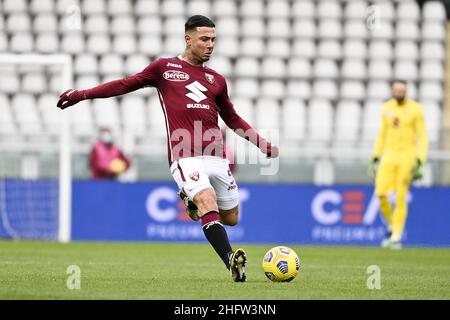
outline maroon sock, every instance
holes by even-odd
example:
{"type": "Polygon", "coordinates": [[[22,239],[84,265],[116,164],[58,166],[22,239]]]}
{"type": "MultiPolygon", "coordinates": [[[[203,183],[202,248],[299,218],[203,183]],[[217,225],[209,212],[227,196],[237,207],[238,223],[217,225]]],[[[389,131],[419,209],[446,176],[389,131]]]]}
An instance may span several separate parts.
{"type": "Polygon", "coordinates": [[[229,270],[229,261],[229,255],[232,251],[226,231],[220,221],[220,217],[218,212],[214,211],[210,211],[201,218],[202,226],[205,236],[217,253],[221,258],[229,270]]]}

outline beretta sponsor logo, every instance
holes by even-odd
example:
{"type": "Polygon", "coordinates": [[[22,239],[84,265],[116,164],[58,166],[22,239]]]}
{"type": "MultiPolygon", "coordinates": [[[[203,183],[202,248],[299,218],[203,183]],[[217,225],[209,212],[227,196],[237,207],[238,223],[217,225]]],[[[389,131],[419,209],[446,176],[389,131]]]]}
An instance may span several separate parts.
{"type": "Polygon", "coordinates": [[[188,74],[184,72],[176,70],[167,70],[169,71],[165,71],[163,74],[164,79],[171,81],[173,81],[180,82],[189,80],[189,78],[190,78],[188,74]]]}

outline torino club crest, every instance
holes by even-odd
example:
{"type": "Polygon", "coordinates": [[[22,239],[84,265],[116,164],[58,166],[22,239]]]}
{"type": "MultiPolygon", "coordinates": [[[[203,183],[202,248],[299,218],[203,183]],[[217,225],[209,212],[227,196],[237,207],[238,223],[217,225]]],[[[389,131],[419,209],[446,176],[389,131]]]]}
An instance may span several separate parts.
{"type": "Polygon", "coordinates": [[[205,76],[207,80],[210,84],[213,84],[214,82],[214,76],[210,74],[206,73],[205,72],[205,76]]]}
{"type": "Polygon", "coordinates": [[[199,180],[199,172],[197,171],[190,173],[189,176],[192,180],[197,181],[199,180]]]}

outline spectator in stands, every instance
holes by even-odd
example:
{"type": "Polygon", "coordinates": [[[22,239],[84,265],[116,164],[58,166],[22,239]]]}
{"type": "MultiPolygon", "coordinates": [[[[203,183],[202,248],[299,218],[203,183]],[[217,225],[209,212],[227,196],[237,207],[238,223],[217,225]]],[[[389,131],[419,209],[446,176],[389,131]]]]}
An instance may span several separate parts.
{"type": "Polygon", "coordinates": [[[127,170],[130,166],[130,161],[118,147],[114,144],[112,134],[109,128],[104,127],[100,129],[99,138],[93,147],[89,155],[89,163],[91,171],[91,177],[94,179],[116,179],[119,175],[127,170]]]}

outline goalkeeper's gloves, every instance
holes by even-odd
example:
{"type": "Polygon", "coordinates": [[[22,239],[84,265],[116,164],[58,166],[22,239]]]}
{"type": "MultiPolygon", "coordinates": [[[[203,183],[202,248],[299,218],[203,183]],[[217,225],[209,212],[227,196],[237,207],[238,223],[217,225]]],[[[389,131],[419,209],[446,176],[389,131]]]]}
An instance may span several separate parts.
{"type": "Polygon", "coordinates": [[[57,102],[57,107],[61,109],[64,109],[73,105],[81,101],[86,99],[86,96],[84,91],[75,90],[73,89],[69,89],[61,94],[58,103],[57,102]]]}
{"type": "Polygon", "coordinates": [[[273,145],[269,142],[267,141],[263,141],[265,142],[260,143],[259,148],[263,154],[265,154],[267,158],[275,158],[279,156],[279,149],[277,146],[273,145]]]}
{"type": "Polygon", "coordinates": [[[414,167],[412,172],[413,176],[413,178],[412,176],[413,181],[420,179],[423,177],[423,164],[421,160],[417,159],[416,165],[414,167]]]}
{"type": "Polygon", "coordinates": [[[373,157],[368,167],[367,172],[367,173],[370,178],[374,178],[376,174],[378,167],[379,158],[377,157],[373,157]]]}

